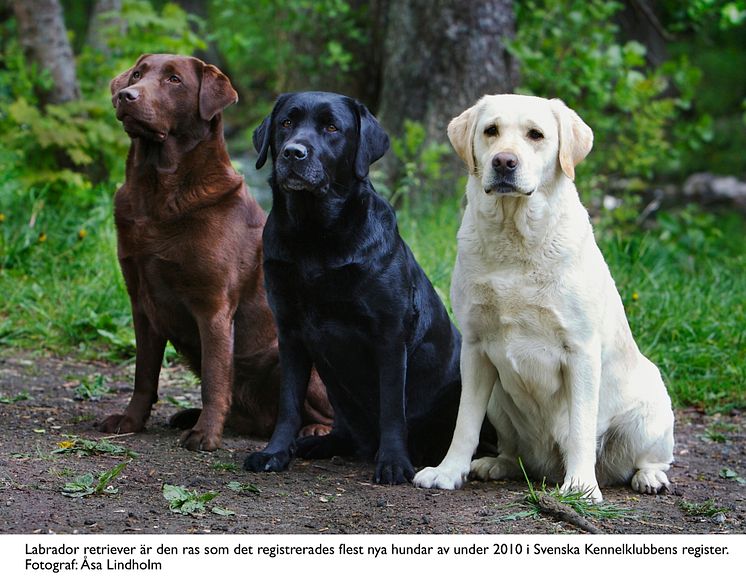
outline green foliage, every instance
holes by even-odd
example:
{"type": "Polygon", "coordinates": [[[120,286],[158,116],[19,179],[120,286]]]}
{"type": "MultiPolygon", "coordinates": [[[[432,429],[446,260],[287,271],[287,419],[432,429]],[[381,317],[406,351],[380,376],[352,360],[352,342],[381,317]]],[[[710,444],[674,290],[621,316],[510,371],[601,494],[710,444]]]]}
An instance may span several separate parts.
{"type": "MultiPolygon", "coordinates": [[[[218,496],[218,492],[211,491],[200,494],[194,491],[191,491],[182,486],[164,484],[162,490],[164,499],[168,500],[170,511],[180,514],[197,516],[203,514],[206,508],[206,504],[218,496]]],[[[232,511],[228,511],[219,507],[214,507],[211,511],[222,515],[233,514],[232,511]]]]}
{"type": "Polygon", "coordinates": [[[340,81],[356,67],[352,52],[367,41],[364,32],[364,8],[353,9],[347,0],[255,0],[249,4],[240,0],[212,0],[210,8],[210,23],[211,37],[225,59],[233,81],[249,96],[249,115],[253,121],[258,121],[264,116],[276,94],[290,90],[323,88],[327,81],[340,81]]]}
{"type": "Polygon", "coordinates": [[[459,197],[452,196],[441,201],[412,204],[397,212],[399,229],[402,236],[411,249],[450,313],[450,281],[456,257],[457,248],[455,240],[461,217],[461,201],[459,197]]]}
{"type": "Polygon", "coordinates": [[[122,17],[129,33],[123,35],[118,25],[110,25],[101,31],[109,51],[100,51],[86,45],[77,59],[77,72],[82,94],[81,99],[61,104],[43,104],[38,96],[53,87],[49,73],[27,63],[20,48],[13,19],[4,23],[0,36],[0,49],[3,53],[5,65],[0,72],[0,181],[7,180],[13,185],[0,193],[20,195],[34,189],[40,190],[46,199],[58,203],[63,196],[66,203],[89,204],[96,201],[91,183],[121,179],[123,163],[128,141],[113,113],[108,86],[110,79],[130,66],[140,54],[147,52],[170,52],[189,53],[206,45],[191,28],[201,23],[174,4],[165,4],[159,12],[144,0],[124,0],[122,17]]]}
{"type": "Polygon", "coordinates": [[[128,463],[124,462],[117,465],[111,469],[98,475],[87,473],[75,479],[74,481],[66,483],[62,491],[63,495],[73,498],[77,498],[95,494],[101,494],[110,495],[118,493],[118,489],[111,484],[114,479],[119,476],[128,463]]]}
{"type": "Polygon", "coordinates": [[[0,404],[14,404],[21,401],[30,400],[31,396],[26,390],[17,394],[10,396],[4,396],[0,395],[0,404]]]}
{"type": "Polygon", "coordinates": [[[252,483],[243,483],[236,481],[229,481],[226,485],[229,489],[237,493],[246,493],[261,494],[261,489],[252,483]]]}
{"type": "Polygon", "coordinates": [[[733,432],[739,430],[739,425],[719,422],[714,422],[706,428],[704,432],[701,436],[702,439],[718,443],[726,443],[730,441],[728,434],[733,432]]]}
{"type": "Polygon", "coordinates": [[[511,520],[532,516],[539,516],[543,511],[540,499],[544,494],[550,496],[556,503],[569,507],[578,514],[584,517],[591,517],[597,519],[614,519],[631,517],[631,509],[615,505],[609,502],[593,503],[590,498],[592,489],[563,493],[557,484],[553,489],[548,489],[544,479],[538,489],[533,483],[528,476],[522,461],[519,456],[518,461],[528,488],[528,493],[524,500],[530,506],[529,510],[513,514],[509,516],[511,520]]]}
{"type": "Polygon", "coordinates": [[[146,52],[168,52],[189,53],[205,45],[193,28],[201,24],[174,4],[165,4],[159,11],[143,0],[124,0],[122,15],[129,34],[122,34],[116,25],[102,32],[109,51],[97,51],[86,45],[76,61],[82,99],[64,104],[43,106],[38,95],[52,87],[50,74],[26,63],[18,42],[13,19],[5,22],[0,29],[0,48],[4,56],[4,66],[0,68],[0,290],[5,298],[0,316],[0,342],[39,348],[38,335],[47,334],[46,347],[68,348],[76,345],[84,352],[108,346],[108,352],[118,358],[132,356],[135,350],[128,305],[115,255],[110,198],[122,174],[129,140],[114,116],[108,84],[111,78],[131,66],[139,55],[146,52]]]}
{"type": "Polygon", "coordinates": [[[177,407],[181,409],[188,409],[192,408],[192,404],[187,400],[183,399],[179,399],[173,396],[167,396],[166,401],[177,407]]]}
{"type": "Polygon", "coordinates": [[[94,401],[98,400],[103,396],[111,392],[111,388],[107,385],[105,376],[98,374],[97,375],[84,377],[74,391],[74,398],[80,400],[89,400],[94,401]]]}
{"type": "Polygon", "coordinates": [[[427,140],[424,125],[405,119],[402,136],[391,138],[391,150],[401,165],[391,192],[385,185],[376,185],[380,192],[389,198],[390,202],[396,206],[408,206],[411,199],[422,201],[435,200],[452,195],[454,175],[446,161],[451,155],[450,145],[427,140]]]}
{"type": "Polygon", "coordinates": [[[212,469],[217,471],[228,472],[234,473],[239,471],[239,465],[233,462],[219,461],[215,461],[211,466],[212,469]]]}
{"type": "Polygon", "coordinates": [[[111,191],[103,186],[94,189],[99,199],[98,205],[87,210],[72,203],[68,206],[47,202],[43,191],[30,190],[19,196],[3,190],[3,186],[12,189],[11,183],[0,184],[0,213],[6,217],[0,223],[0,295],[4,296],[0,313],[0,343],[30,349],[47,348],[62,352],[75,348],[83,355],[130,357],[134,351],[134,338],[131,326],[130,307],[117,261],[111,202],[111,191]]]}
{"type": "Polygon", "coordinates": [[[685,58],[654,68],[646,64],[646,48],[636,41],[621,42],[613,17],[623,6],[620,2],[561,0],[532,0],[517,4],[518,32],[509,48],[521,62],[524,84],[522,91],[547,97],[558,97],[575,109],[594,131],[596,147],[578,172],[579,190],[589,198],[601,198],[609,180],[651,180],[656,176],[681,169],[681,157],[691,149],[696,149],[711,137],[709,117],[705,116],[692,120],[686,119],[701,74],[685,58]]]}
{"type": "Polygon", "coordinates": [[[698,405],[712,412],[746,407],[746,306],[746,258],[742,251],[745,233],[743,220],[737,215],[716,216],[700,213],[696,208],[690,207],[674,213],[661,214],[657,227],[645,233],[596,230],[600,246],[607,260],[623,300],[633,333],[642,352],[658,365],[676,406],[698,405]]]}
{"type": "Polygon", "coordinates": [[[715,28],[722,30],[726,30],[738,27],[746,22],[746,0],[689,0],[685,2],[678,0],[664,0],[662,4],[671,22],[671,30],[678,32],[693,30],[706,32],[715,28]]]}
{"type": "Polygon", "coordinates": [[[120,445],[115,444],[106,439],[96,440],[91,440],[73,436],[65,440],[59,442],[56,449],[52,451],[52,454],[74,454],[79,457],[85,456],[98,455],[123,456],[132,458],[137,456],[137,453],[120,445]]]}
{"type": "Polygon", "coordinates": [[[687,501],[682,499],[677,504],[682,511],[687,515],[713,517],[719,514],[724,514],[730,511],[728,508],[718,506],[714,499],[708,499],[700,503],[687,501]]]}

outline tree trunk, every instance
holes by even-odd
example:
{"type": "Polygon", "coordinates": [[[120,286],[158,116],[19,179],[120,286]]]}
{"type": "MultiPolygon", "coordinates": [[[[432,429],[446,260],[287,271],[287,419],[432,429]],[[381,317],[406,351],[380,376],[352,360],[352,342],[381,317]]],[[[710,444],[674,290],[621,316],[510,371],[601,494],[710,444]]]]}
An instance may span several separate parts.
{"type": "Polygon", "coordinates": [[[395,135],[401,134],[404,119],[418,121],[424,125],[428,139],[445,142],[447,123],[485,94],[512,92],[518,81],[518,65],[505,48],[505,41],[514,37],[515,17],[512,0],[390,0],[384,50],[381,95],[378,116],[389,132],[395,135]]]}
{"type": "Polygon", "coordinates": [[[42,103],[62,103],[79,98],[80,92],[76,76],[74,56],[67,35],[61,6],[58,0],[13,0],[13,6],[18,26],[19,38],[28,61],[35,63],[42,69],[50,70],[54,86],[47,94],[41,95],[42,103]]]}
{"type": "Polygon", "coordinates": [[[91,11],[86,39],[89,46],[106,55],[110,54],[110,49],[106,42],[103,32],[103,28],[116,26],[121,36],[126,34],[126,22],[121,18],[122,0],[96,0],[91,11]]]}
{"type": "Polygon", "coordinates": [[[623,9],[615,15],[615,19],[619,25],[624,40],[636,40],[645,46],[647,50],[646,57],[649,63],[654,66],[658,66],[668,59],[668,55],[666,45],[671,39],[660,22],[655,12],[656,6],[655,0],[625,0],[623,9]]]}

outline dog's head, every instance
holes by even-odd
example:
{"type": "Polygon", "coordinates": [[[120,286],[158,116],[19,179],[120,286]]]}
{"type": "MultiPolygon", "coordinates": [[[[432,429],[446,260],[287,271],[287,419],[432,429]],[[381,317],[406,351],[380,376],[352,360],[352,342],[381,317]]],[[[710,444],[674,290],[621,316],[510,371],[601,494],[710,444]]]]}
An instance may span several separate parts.
{"type": "Polygon", "coordinates": [[[455,150],[467,165],[471,174],[479,178],[485,193],[519,196],[530,195],[540,187],[564,176],[574,181],[575,166],[585,158],[592,148],[593,133],[577,114],[558,99],[549,100],[537,97],[505,94],[485,96],[473,106],[451,121],[448,127],[448,135],[455,150]]]}
{"type": "Polygon", "coordinates": [[[121,121],[126,131],[131,137],[163,142],[172,134],[178,136],[184,135],[193,136],[198,133],[219,113],[227,106],[236,102],[238,97],[229,80],[219,69],[196,58],[169,54],[147,54],[141,56],[133,67],[114,78],[111,82],[110,87],[117,118],[121,121]]]}
{"type": "Polygon", "coordinates": [[[281,95],[276,102],[273,111],[253,133],[253,142],[259,156],[255,167],[261,168],[265,163],[270,152],[274,163],[274,175],[278,186],[284,191],[306,191],[322,197],[336,185],[344,185],[354,180],[362,181],[367,178],[370,165],[385,153],[389,145],[389,139],[381,126],[364,105],[349,97],[332,93],[318,92],[302,92],[281,95]]]}

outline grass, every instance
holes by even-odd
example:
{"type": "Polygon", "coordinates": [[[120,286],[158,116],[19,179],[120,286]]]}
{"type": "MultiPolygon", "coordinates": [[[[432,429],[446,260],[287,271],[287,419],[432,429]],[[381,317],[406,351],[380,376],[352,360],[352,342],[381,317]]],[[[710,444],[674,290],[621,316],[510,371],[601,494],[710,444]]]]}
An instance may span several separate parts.
{"type": "Polygon", "coordinates": [[[233,462],[219,461],[214,461],[211,466],[212,469],[217,471],[234,473],[239,471],[239,465],[233,462]]]}
{"type": "MultiPolygon", "coordinates": [[[[655,227],[648,230],[616,224],[605,218],[596,228],[596,234],[624,302],[631,327],[641,350],[660,368],[676,406],[698,406],[712,413],[746,406],[746,255],[743,251],[746,236],[743,219],[734,214],[714,215],[688,209],[661,215],[655,227]]],[[[43,203],[40,194],[13,197],[0,183],[0,296],[0,348],[46,351],[90,359],[126,360],[134,355],[134,342],[129,305],[117,260],[111,201],[113,188],[101,188],[98,199],[81,204],[43,203]]],[[[450,311],[449,284],[456,253],[456,234],[461,218],[461,195],[456,195],[439,203],[407,203],[399,213],[399,229],[450,311]]]]}
{"type": "Polygon", "coordinates": [[[677,504],[682,511],[687,515],[696,516],[712,517],[722,513],[723,514],[729,512],[728,508],[718,506],[714,499],[708,499],[700,503],[683,500],[678,501],[677,504]]]}
{"type": "MultiPolygon", "coordinates": [[[[85,208],[42,206],[30,199],[16,199],[14,204],[0,203],[0,211],[6,217],[0,224],[0,293],[4,298],[0,313],[0,345],[29,350],[49,350],[59,353],[75,353],[87,357],[99,357],[103,354],[120,359],[134,354],[134,342],[128,301],[116,257],[116,243],[112,217],[111,192],[101,191],[102,197],[98,204],[85,208]]],[[[6,199],[0,189],[0,202],[6,199]]]]}
{"type": "Polygon", "coordinates": [[[701,215],[685,210],[675,216],[666,216],[653,231],[625,236],[609,233],[602,235],[600,244],[621,294],[633,333],[643,353],[659,366],[675,405],[680,406],[696,405],[714,413],[746,405],[746,267],[744,220],[734,215],[721,216],[701,215]]]}
{"type": "Polygon", "coordinates": [[[574,492],[563,493],[558,485],[549,490],[544,479],[539,488],[535,487],[528,476],[522,462],[519,457],[519,465],[523,473],[528,489],[528,495],[524,498],[530,509],[523,512],[523,516],[539,516],[543,511],[540,499],[541,495],[550,495],[558,504],[567,506],[582,517],[590,517],[596,519],[616,519],[630,516],[630,509],[618,506],[606,501],[599,503],[593,503],[590,499],[591,490],[582,490],[574,492]]]}

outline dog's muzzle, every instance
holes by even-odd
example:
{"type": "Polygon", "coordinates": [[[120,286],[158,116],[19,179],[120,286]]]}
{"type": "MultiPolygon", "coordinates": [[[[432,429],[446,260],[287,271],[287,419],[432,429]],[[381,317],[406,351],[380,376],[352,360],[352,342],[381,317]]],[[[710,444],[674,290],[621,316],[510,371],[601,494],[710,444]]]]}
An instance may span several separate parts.
{"type": "Polygon", "coordinates": [[[523,191],[518,188],[516,184],[516,174],[520,164],[518,158],[515,154],[507,152],[500,152],[494,156],[491,163],[492,173],[490,181],[484,187],[485,193],[489,194],[518,195],[531,195],[532,191],[523,191]]]}
{"type": "Polygon", "coordinates": [[[310,192],[317,196],[325,195],[328,190],[328,180],[320,164],[314,157],[308,147],[300,143],[291,142],[285,145],[278,156],[276,164],[276,177],[278,185],[283,189],[296,192],[303,191],[310,192]]]}

